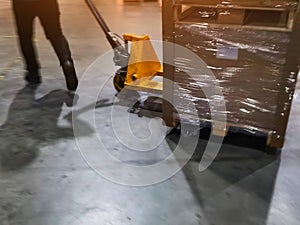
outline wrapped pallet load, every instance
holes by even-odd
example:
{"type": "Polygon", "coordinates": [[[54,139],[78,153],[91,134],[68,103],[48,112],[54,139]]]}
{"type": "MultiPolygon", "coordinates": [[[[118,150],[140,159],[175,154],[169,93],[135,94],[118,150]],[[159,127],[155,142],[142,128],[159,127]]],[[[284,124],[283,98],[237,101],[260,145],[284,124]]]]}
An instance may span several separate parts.
{"type": "MultiPolygon", "coordinates": [[[[279,149],[283,146],[285,133],[298,70],[300,54],[299,40],[300,32],[300,25],[298,9],[298,1],[275,1],[234,0],[230,1],[212,0],[180,0],[170,1],[166,0],[163,6],[163,35],[164,41],[174,43],[173,51],[164,51],[164,62],[173,60],[175,68],[165,65],[164,75],[166,79],[174,81],[176,86],[169,85],[164,88],[164,99],[172,99],[172,103],[178,112],[190,121],[197,120],[212,121],[210,99],[205,92],[205,88],[214,88],[215,84],[206,82],[207,74],[200,69],[195,70],[192,60],[176,56],[176,44],[185,47],[197,55],[204,63],[205,67],[211,71],[215,80],[221,89],[220,99],[224,102],[226,109],[221,113],[226,114],[226,128],[235,127],[253,132],[261,132],[266,134],[268,138],[266,145],[279,149]],[[187,74],[188,70],[196,72],[191,76],[187,74]],[[198,110],[189,110],[194,107],[198,110]]],[[[168,125],[174,124],[177,118],[171,107],[164,106],[164,118],[168,125]]]]}

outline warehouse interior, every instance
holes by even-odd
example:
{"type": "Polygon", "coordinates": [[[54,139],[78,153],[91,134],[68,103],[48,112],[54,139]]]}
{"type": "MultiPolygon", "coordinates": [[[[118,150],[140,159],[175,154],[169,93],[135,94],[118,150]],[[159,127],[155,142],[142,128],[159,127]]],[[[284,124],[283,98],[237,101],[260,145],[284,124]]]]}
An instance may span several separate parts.
{"type": "MultiPolygon", "coordinates": [[[[291,92],[290,103],[285,104],[291,106],[283,147],[275,152],[266,152],[264,137],[235,132],[219,140],[220,147],[206,169],[200,170],[207,145],[210,141],[210,130],[197,128],[196,124],[173,127],[165,126],[162,118],[157,118],[155,113],[131,110],[138,98],[145,99],[153,94],[133,91],[117,93],[113,83],[114,73],[118,69],[113,62],[113,51],[98,23],[84,0],[59,0],[63,31],[69,42],[79,79],[78,92],[70,97],[58,60],[38,20],[35,21],[35,41],[41,66],[42,83],[34,87],[27,85],[23,78],[24,66],[18,44],[18,40],[11,0],[0,0],[0,7],[0,171],[0,225],[7,225],[127,225],[162,225],[166,224],[187,225],[298,225],[300,220],[300,154],[299,150],[300,114],[300,83],[291,78],[294,85],[285,89],[287,93],[291,92]],[[176,150],[180,142],[190,157],[165,160],[176,150]],[[109,157],[116,160],[110,162],[109,157]],[[190,150],[196,151],[190,155],[190,150]]],[[[130,33],[140,35],[148,34],[153,42],[163,41],[163,5],[174,1],[94,0],[95,5],[112,31],[118,34],[130,33]]],[[[184,42],[186,37],[183,31],[175,37],[184,42]]],[[[247,85],[247,78],[240,86],[247,85]]],[[[268,109],[268,102],[261,103],[268,109]]],[[[163,53],[157,52],[159,59],[163,53]]],[[[269,40],[277,40],[275,36],[269,40]]],[[[265,123],[257,119],[257,123],[265,123]]],[[[277,50],[273,45],[275,54],[277,50]]]]}

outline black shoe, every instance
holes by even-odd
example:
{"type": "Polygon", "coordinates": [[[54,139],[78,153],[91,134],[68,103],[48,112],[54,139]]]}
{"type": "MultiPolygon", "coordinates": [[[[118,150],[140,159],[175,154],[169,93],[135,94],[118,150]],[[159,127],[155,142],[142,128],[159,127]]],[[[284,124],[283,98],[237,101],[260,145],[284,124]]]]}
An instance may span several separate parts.
{"type": "Polygon", "coordinates": [[[79,97],[77,94],[73,93],[69,93],[71,92],[67,93],[67,94],[64,100],[65,104],[69,107],[75,106],[77,104],[79,97]]]}
{"type": "Polygon", "coordinates": [[[76,91],[78,84],[78,80],[76,74],[76,73],[73,62],[69,60],[67,60],[62,66],[63,71],[65,76],[66,82],[67,87],[69,91],[76,91]]]}
{"type": "Polygon", "coordinates": [[[38,71],[33,72],[29,72],[29,71],[25,73],[25,79],[28,83],[33,84],[40,84],[41,82],[41,77],[38,71]]]}

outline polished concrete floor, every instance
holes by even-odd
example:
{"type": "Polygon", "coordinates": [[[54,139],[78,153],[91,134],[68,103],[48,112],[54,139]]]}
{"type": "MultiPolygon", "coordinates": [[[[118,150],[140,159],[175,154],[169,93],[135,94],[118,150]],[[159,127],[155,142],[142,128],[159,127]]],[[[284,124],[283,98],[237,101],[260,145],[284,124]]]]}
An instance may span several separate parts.
{"type": "MultiPolygon", "coordinates": [[[[150,165],[160,161],[174,150],[178,137],[177,132],[171,132],[167,138],[161,141],[156,150],[142,154],[130,151],[123,143],[131,140],[132,136],[121,130],[123,141],[114,135],[115,128],[112,124],[112,116],[121,123],[123,118],[128,119],[134,124],[133,131],[142,139],[149,135],[145,127],[151,119],[133,114],[129,115],[125,104],[116,107],[116,113],[112,113],[112,104],[115,98],[111,75],[115,68],[111,65],[110,48],[103,34],[83,1],[60,0],[63,28],[71,46],[78,73],[82,80],[79,88],[77,105],[70,107],[68,103],[70,97],[66,91],[63,76],[51,46],[45,38],[41,26],[37,23],[35,39],[42,67],[43,84],[35,88],[26,86],[23,77],[23,66],[18,47],[10,1],[6,0],[0,2],[0,140],[1,161],[0,182],[0,225],[65,225],[69,224],[104,225],[112,224],[153,225],[159,224],[194,225],[198,224],[209,225],[300,225],[300,153],[299,149],[300,117],[300,89],[299,84],[295,94],[284,148],[279,156],[270,155],[249,147],[225,144],[211,166],[203,172],[198,171],[199,161],[191,160],[183,169],[170,178],[158,182],[150,181],[154,177],[160,177],[163,171],[152,170],[145,176],[136,175],[121,165],[111,164],[101,157],[104,149],[114,157],[126,163],[138,166],[150,165]],[[149,185],[140,187],[132,185],[149,180],[149,185]],[[98,136],[103,144],[98,149],[98,143],[93,140],[98,136]],[[110,57],[99,57],[105,53],[110,57]]],[[[157,2],[129,3],[123,4],[121,0],[96,0],[96,4],[103,14],[113,31],[119,33],[149,33],[152,39],[161,40],[161,12],[157,2]]],[[[199,140],[199,148],[205,144],[205,140],[199,140]]]]}

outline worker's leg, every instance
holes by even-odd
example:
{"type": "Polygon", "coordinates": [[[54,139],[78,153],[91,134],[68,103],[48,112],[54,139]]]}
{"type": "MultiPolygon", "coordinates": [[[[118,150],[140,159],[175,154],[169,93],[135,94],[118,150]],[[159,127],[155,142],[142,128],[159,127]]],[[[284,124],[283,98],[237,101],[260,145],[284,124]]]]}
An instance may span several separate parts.
{"type": "Polygon", "coordinates": [[[32,38],[33,36],[33,23],[35,16],[35,9],[30,2],[14,0],[13,2],[13,6],[19,39],[20,47],[26,63],[27,69],[28,73],[27,71],[25,79],[30,82],[34,82],[39,83],[39,64],[37,60],[37,57],[35,49],[32,38]]]}
{"type": "Polygon", "coordinates": [[[65,76],[68,89],[72,91],[76,90],[78,83],[76,73],[71,55],[71,52],[67,41],[63,34],[60,22],[60,15],[58,5],[56,0],[43,0],[40,7],[41,8],[39,16],[42,25],[45,31],[46,36],[51,43],[58,57],[63,70],[65,76]]]}

